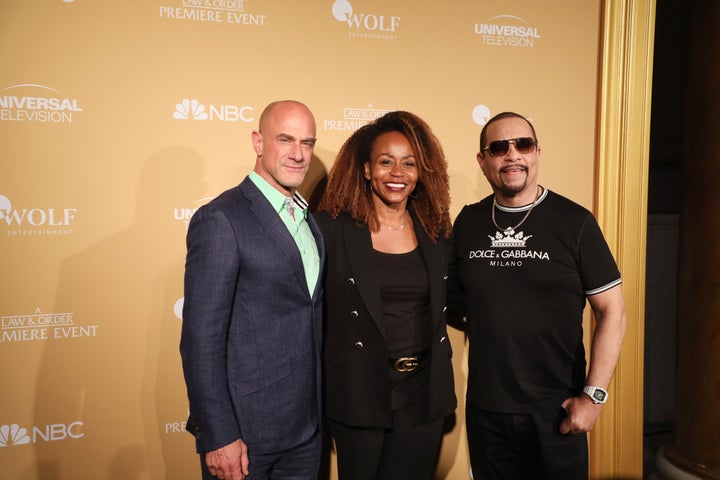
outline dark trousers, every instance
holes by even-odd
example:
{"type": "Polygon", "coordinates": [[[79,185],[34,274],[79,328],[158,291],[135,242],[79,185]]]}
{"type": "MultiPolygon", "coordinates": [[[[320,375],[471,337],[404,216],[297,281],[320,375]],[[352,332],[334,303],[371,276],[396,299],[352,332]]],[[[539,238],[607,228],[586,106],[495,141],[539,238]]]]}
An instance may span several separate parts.
{"type": "MultiPolygon", "coordinates": [[[[250,475],[246,478],[250,480],[317,480],[319,471],[322,446],[322,435],[317,431],[311,439],[300,445],[289,450],[270,454],[253,455],[253,450],[249,446],[249,467],[250,475]]],[[[203,453],[200,457],[203,480],[217,480],[217,477],[211,476],[207,468],[203,453]]]]}
{"type": "Polygon", "coordinates": [[[555,480],[560,479],[583,480],[588,478],[588,456],[587,435],[564,435],[559,432],[559,425],[564,415],[564,410],[558,406],[557,410],[534,414],[510,414],[491,412],[479,409],[468,402],[466,408],[466,422],[470,459],[474,480],[555,480]]]}
{"type": "Polygon", "coordinates": [[[424,424],[413,425],[404,409],[393,414],[393,430],[383,430],[352,427],[329,420],[329,427],[336,445],[339,480],[432,480],[442,437],[443,419],[424,424]]]}

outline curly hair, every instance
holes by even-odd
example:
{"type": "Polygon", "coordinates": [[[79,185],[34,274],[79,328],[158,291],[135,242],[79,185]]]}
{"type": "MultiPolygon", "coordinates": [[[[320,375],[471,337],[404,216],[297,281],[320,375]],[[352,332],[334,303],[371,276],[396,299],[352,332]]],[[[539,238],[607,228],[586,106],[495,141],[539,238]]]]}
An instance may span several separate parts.
{"type": "Polygon", "coordinates": [[[367,224],[371,232],[380,231],[380,222],[372,200],[372,193],[364,174],[364,165],[371,162],[370,154],[376,139],[382,134],[396,131],[401,133],[408,139],[416,158],[418,166],[418,181],[414,191],[408,200],[408,206],[412,208],[420,224],[432,242],[436,243],[440,236],[449,237],[451,230],[451,223],[449,211],[450,197],[447,164],[441,144],[426,123],[416,115],[405,111],[393,111],[360,128],[349,137],[341,148],[328,176],[327,186],[317,210],[328,212],[335,219],[342,211],[358,222],[367,224]]]}

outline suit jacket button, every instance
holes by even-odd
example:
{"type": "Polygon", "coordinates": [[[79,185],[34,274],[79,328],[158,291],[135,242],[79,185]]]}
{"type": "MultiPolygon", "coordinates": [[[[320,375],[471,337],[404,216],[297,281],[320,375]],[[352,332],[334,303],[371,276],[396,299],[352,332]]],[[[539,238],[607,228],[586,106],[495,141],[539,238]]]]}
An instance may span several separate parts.
{"type": "Polygon", "coordinates": [[[364,344],[360,341],[359,341],[355,343],[355,347],[358,349],[360,349],[364,347],[364,344]]]}
{"type": "Polygon", "coordinates": [[[355,284],[355,279],[353,277],[349,277],[347,280],[348,284],[353,285],[355,284]]]}
{"type": "Polygon", "coordinates": [[[447,308],[447,306],[444,306],[442,310],[442,312],[446,312],[447,308]]]}
{"type": "Polygon", "coordinates": [[[448,275],[443,275],[443,278],[442,279],[444,283],[448,278],[448,275]]]}
{"type": "Polygon", "coordinates": [[[357,310],[352,310],[350,313],[351,317],[356,318],[360,315],[359,314],[357,310]]]}

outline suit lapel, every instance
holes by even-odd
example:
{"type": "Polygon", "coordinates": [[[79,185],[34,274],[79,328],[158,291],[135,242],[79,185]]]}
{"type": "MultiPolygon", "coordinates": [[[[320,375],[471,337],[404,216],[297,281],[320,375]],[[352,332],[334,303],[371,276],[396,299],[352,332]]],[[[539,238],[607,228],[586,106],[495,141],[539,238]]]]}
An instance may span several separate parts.
{"type": "Polygon", "coordinates": [[[417,220],[412,209],[410,211],[413,221],[413,225],[416,225],[415,231],[422,257],[426,266],[429,281],[430,291],[431,321],[431,332],[435,332],[436,327],[439,325],[441,318],[438,313],[441,311],[443,298],[443,291],[447,282],[441,281],[442,277],[447,275],[442,266],[444,261],[443,241],[441,240],[436,244],[432,244],[426,233],[417,220]]]}
{"type": "Polygon", "coordinates": [[[322,272],[324,271],[325,253],[325,246],[321,231],[315,220],[308,210],[307,221],[316,243],[319,257],[319,266],[320,278],[318,278],[312,297],[315,298],[322,286],[322,272]]]}
{"type": "Polygon", "coordinates": [[[247,178],[240,184],[240,188],[251,203],[250,209],[253,213],[260,224],[268,233],[269,240],[275,243],[282,252],[286,252],[289,260],[288,267],[296,275],[296,280],[309,295],[302,259],[298,248],[288,229],[270,203],[249,178],[247,178]]]}
{"type": "Polygon", "coordinates": [[[369,230],[367,226],[358,226],[350,217],[344,217],[343,228],[343,238],[356,285],[364,303],[385,342],[387,341],[383,316],[378,274],[373,256],[373,248],[369,230]]]}

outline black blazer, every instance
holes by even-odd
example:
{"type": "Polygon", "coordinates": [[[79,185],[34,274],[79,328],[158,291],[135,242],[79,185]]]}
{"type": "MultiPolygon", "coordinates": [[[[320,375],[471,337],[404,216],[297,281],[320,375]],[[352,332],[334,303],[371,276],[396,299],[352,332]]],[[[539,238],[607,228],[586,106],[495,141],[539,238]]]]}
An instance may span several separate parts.
{"type": "MultiPolygon", "coordinates": [[[[349,215],[341,214],[335,221],[326,211],[314,214],[326,244],[324,351],[325,401],[326,417],[351,426],[381,428],[392,427],[390,397],[388,355],[377,271],[372,256],[372,241],[367,225],[358,225],[349,215]]],[[[433,420],[451,414],[456,406],[451,348],[445,318],[445,295],[450,242],[444,238],[432,244],[411,210],[417,240],[429,275],[431,319],[430,374],[428,420],[433,420]]]]}

